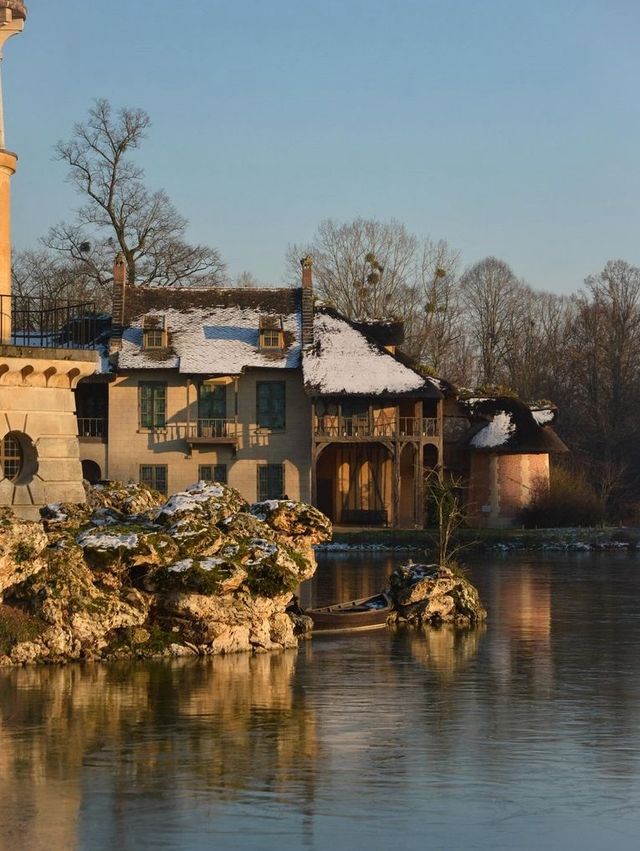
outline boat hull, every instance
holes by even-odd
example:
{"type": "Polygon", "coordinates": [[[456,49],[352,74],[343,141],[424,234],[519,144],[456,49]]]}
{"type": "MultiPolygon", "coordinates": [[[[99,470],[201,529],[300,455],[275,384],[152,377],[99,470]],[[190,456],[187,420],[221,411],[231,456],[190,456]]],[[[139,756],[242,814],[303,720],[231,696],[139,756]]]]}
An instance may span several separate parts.
{"type": "Polygon", "coordinates": [[[312,618],[314,624],[313,635],[367,631],[384,627],[391,610],[391,602],[385,593],[373,597],[356,600],[331,606],[307,610],[306,614],[312,618]]]}

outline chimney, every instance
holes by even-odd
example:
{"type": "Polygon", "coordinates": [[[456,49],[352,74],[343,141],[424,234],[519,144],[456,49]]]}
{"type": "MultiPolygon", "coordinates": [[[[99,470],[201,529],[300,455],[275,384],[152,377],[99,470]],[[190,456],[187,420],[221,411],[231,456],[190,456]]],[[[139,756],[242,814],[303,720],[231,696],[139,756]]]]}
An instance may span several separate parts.
{"type": "Polygon", "coordinates": [[[301,259],[302,275],[302,342],[303,346],[310,345],[313,341],[313,286],[312,273],[313,259],[309,254],[301,259]]]}
{"type": "Polygon", "coordinates": [[[127,283],[127,266],[123,253],[119,252],[115,257],[113,273],[113,294],[112,327],[110,346],[110,353],[121,350],[123,328],[125,319],[125,294],[127,283]]]}

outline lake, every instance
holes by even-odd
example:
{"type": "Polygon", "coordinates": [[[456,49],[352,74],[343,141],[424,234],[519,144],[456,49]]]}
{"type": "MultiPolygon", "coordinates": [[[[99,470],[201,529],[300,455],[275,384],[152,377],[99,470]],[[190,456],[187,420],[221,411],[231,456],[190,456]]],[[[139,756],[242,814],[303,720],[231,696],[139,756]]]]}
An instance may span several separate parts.
{"type": "MultiPolygon", "coordinates": [[[[468,565],[490,614],[486,625],[475,630],[386,631],[305,641],[297,651],[262,656],[0,670],[0,850],[8,849],[307,849],[485,849],[613,851],[636,847],[640,830],[640,555],[620,553],[562,555],[534,553],[491,557],[468,565]]],[[[305,605],[376,593],[400,555],[323,555],[316,577],[300,592],[305,605]]]]}

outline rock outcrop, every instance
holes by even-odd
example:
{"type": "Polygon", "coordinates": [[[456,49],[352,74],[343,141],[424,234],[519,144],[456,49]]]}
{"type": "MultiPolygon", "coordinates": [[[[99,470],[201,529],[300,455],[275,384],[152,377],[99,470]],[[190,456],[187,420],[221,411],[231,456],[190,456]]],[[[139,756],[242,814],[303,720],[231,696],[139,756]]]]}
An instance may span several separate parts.
{"type": "Polygon", "coordinates": [[[91,488],[87,505],[54,504],[42,510],[43,524],[19,522],[3,515],[0,539],[0,602],[7,622],[21,624],[12,641],[10,630],[1,631],[3,614],[0,609],[0,664],[129,656],[211,654],[245,651],[259,652],[297,646],[294,622],[284,611],[299,583],[315,573],[312,545],[330,538],[331,526],[327,518],[313,507],[281,499],[249,506],[235,490],[225,485],[199,483],[168,499],[142,485],[116,483],[91,488]]]}
{"type": "Polygon", "coordinates": [[[446,567],[441,568],[436,565],[409,564],[394,571],[390,577],[390,591],[394,606],[394,610],[389,619],[389,623],[403,623],[432,625],[449,624],[460,626],[470,626],[486,620],[486,612],[481,603],[477,589],[459,572],[446,567]]]}

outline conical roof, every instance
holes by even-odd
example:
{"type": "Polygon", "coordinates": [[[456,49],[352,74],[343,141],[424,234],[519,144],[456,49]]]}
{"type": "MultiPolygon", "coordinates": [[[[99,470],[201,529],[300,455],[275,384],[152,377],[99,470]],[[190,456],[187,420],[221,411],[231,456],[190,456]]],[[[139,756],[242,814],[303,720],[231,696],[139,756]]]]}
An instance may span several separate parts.
{"type": "Polygon", "coordinates": [[[0,0],[0,10],[9,10],[12,12],[15,19],[20,19],[25,20],[27,16],[27,9],[22,0],[0,0]]]}

